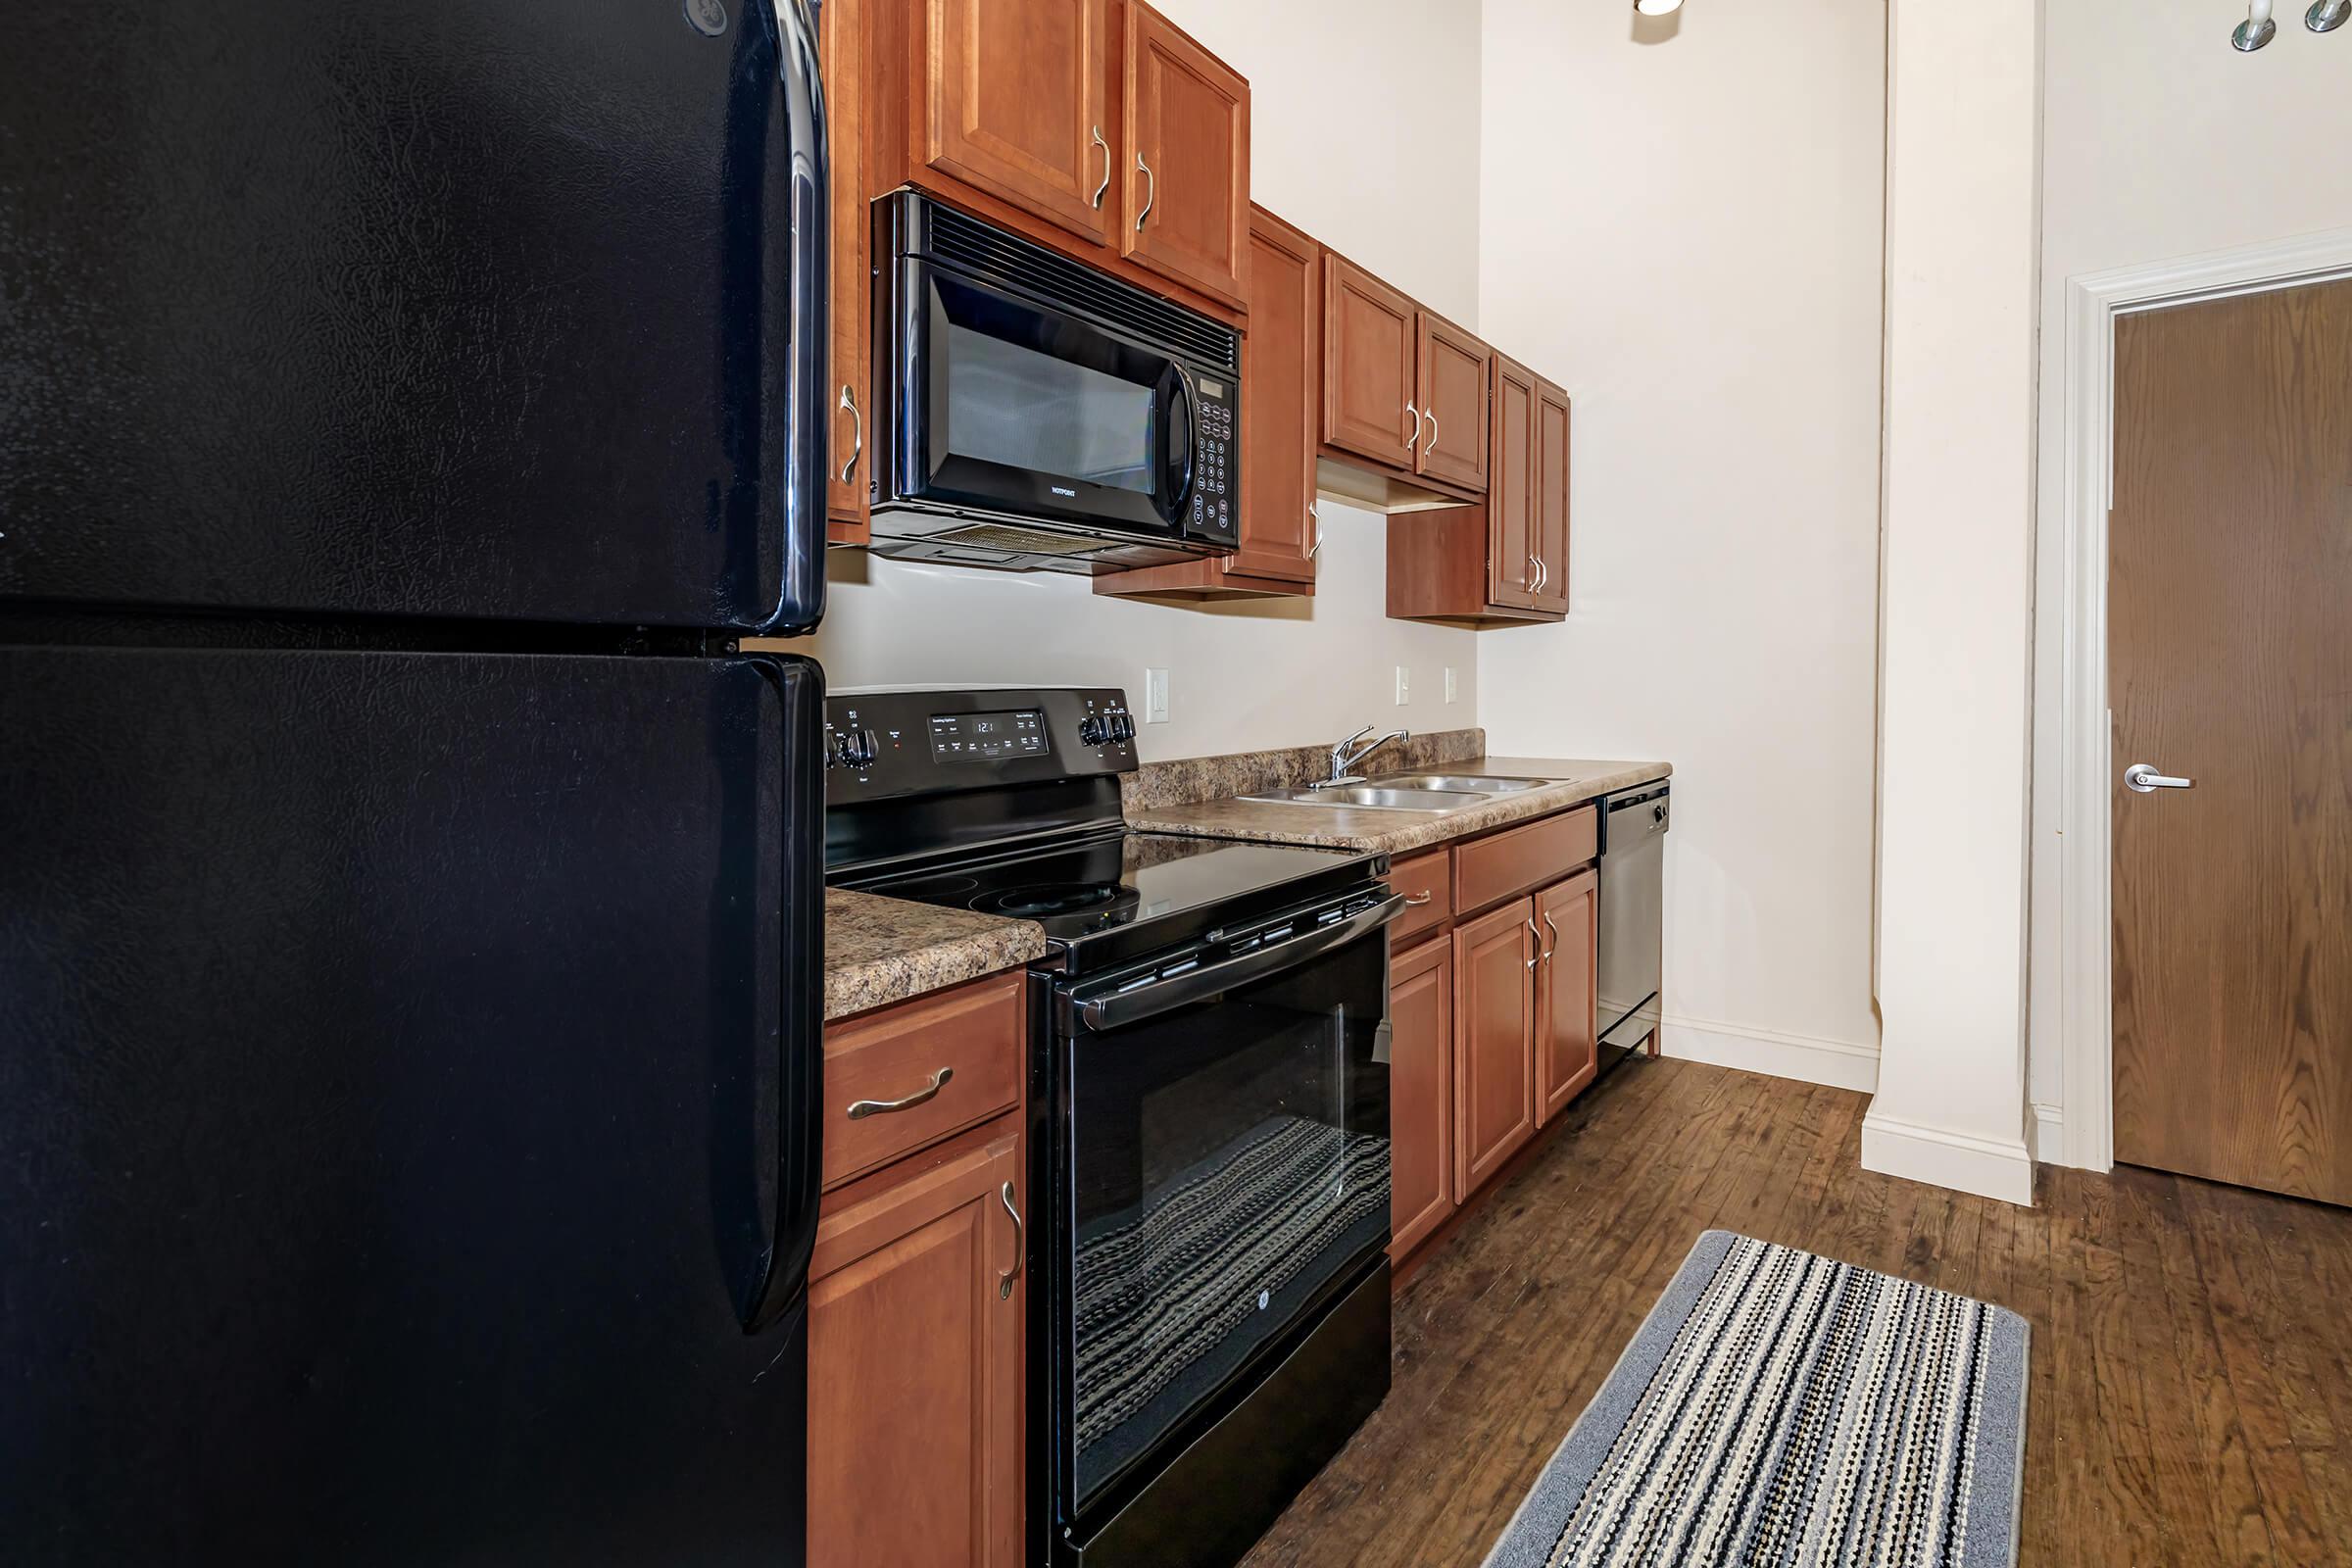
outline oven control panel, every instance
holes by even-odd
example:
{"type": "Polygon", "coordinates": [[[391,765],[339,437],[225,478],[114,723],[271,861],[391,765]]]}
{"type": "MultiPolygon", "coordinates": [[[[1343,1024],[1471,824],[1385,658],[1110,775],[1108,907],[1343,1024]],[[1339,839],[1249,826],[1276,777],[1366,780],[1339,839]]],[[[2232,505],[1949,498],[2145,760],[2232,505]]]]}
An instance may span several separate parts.
{"type": "Polygon", "coordinates": [[[1115,688],[943,688],[848,691],[827,695],[823,750],[829,805],[1121,773],[1136,768],[1136,723],[1122,691],[1115,688]]]}

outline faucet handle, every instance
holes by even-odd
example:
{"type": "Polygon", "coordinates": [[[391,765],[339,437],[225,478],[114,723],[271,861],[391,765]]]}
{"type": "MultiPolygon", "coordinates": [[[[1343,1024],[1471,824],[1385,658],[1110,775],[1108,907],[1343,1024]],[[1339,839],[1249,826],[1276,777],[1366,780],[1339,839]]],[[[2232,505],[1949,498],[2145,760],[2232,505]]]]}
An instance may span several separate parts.
{"type": "Polygon", "coordinates": [[[1372,733],[1375,726],[1368,723],[1336,744],[1333,749],[1335,752],[1343,750],[1372,733]]]}

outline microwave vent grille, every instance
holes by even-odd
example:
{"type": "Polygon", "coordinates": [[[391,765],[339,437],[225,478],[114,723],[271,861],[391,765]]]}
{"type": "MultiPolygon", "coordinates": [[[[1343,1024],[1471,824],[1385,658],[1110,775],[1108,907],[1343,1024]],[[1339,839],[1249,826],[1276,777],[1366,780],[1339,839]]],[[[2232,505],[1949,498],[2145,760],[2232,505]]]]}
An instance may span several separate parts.
{"type": "Polygon", "coordinates": [[[1156,344],[1196,367],[1239,373],[1239,335],[1211,318],[1166,301],[949,209],[931,206],[927,249],[940,260],[990,273],[1046,298],[1065,302],[1111,326],[1156,344]]]}
{"type": "Polygon", "coordinates": [[[949,541],[963,546],[1035,555],[1083,556],[1107,548],[1103,541],[997,524],[962,525],[929,535],[934,541],[949,541]]]}

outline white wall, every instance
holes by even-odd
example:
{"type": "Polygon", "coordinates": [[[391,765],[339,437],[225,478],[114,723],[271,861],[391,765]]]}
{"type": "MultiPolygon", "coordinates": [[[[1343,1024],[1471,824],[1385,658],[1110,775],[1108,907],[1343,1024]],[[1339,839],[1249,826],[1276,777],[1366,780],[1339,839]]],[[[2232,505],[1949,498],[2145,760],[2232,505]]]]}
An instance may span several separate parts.
{"type": "Polygon", "coordinates": [[[1572,615],[1564,625],[1481,633],[1481,713],[1498,752],[1671,758],[1678,769],[1668,875],[1667,1050],[1869,1088],[1878,1037],[1870,987],[1885,31],[1882,0],[1784,0],[1779,5],[1692,4],[1665,42],[1636,42],[1623,1],[1485,0],[1481,311],[1484,333],[1572,392],[1572,615]]]}
{"type": "Polygon", "coordinates": [[[2218,0],[2046,0],[2038,509],[2033,874],[2032,1097],[2040,1106],[2062,1106],[2057,930],[2061,666],[2064,600],[2062,458],[2066,282],[2073,275],[2246,245],[2352,222],[2352,28],[2318,37],[2304,29],[2300,0],[2278,6],[2276,41],[2251,56],[2229,48],[2228,31],[2246,11],[2218,0]]]}
{"type": "Polygon", "coordinates": [[[1862,1131],[1863,1165],[2025,1203],[2033,1195],[2025,1133],[2026,888],[2038,195],[2039,0],[1893,0],[1889,22],[1879,966],[1884,1034],[1880,1083],[1862,1131]]]}
{"type": "MultiPolygon", "coordinates": [[[[1478,653],[1472,632],[1385,619],[1386,525],[1381,517],[1327,501],[1318,504],[1326,531],[1317,598],[1213,610],[1098,598],[1084,579],[983,571],[856,557],[838,561],[826,620],[809,642],[834,686],[888,683],[1075,682],[1124,685],[1140,707],[1145,667],[1172,670],[1171,722],[1144,728],[1139,747],[1147,760],[1332,740],[1367,721],[1427,731],[1476,723],[1478,653]],[[1412,669],[1410,706],[1393,706],[1396,664],[1412,669]],[[1444,704],[1442,670],[1456,668],[1458,701],[1444,704]]],[[[1160,9],[1252,82],[1252,188],[1257,201],[1464,324],[1477,324],[1480,38],[1476,1],[1343,0],[1161,0],[1160,9]]]]}

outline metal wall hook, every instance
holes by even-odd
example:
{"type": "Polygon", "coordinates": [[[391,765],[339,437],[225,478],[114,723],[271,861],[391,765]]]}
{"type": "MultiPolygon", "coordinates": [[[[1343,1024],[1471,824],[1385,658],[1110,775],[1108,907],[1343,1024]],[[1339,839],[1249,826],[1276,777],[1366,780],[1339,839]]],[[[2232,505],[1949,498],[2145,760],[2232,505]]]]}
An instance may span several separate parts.
{"type": "Polygon", "coordinates": [[[2233,29],[2230,40],[2233,48],[2244,53],[2250,53],[2269,45],[2276,33],[2276,23],[2272,18],[2273,0],[2252,0],[2248,18],[2233,29]]]}
{"type": "Polygon", "coordinates": [[[2352,0],[2315,0],[2304,16],[2307,27],[2315,33],[2326,33],[2342,26],[2347,20],[2352,18],[2352,0]]]}

